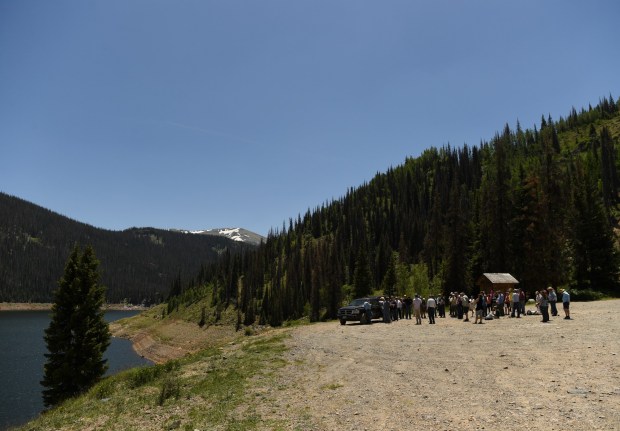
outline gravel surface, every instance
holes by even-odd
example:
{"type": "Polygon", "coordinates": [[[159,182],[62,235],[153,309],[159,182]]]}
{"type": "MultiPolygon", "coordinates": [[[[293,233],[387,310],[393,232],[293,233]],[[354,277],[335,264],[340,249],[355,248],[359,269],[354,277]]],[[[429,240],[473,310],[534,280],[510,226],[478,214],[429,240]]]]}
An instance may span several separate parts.
{"type": "Polygon", "coordinates": [[[322,323],[292,329],[285,358],[288,364],[275,376],[276,386],[263,387],[259,381],[252,389],[264,399],[258,409],[263,418],[284,421],[290,430],[495,430],[620,430],[620,316],[620,300],[571,304],[572,321],[553,316],[550,323],[541,323],[541,316],[524,316],[520,319],[505,317],[479,325],[449,317],[436,319],[436,324],[415,325],[415,320],[402,320],[388,324],[377,322],[367,326],[353,323],[342,326],[337,322],[322,323]]]}

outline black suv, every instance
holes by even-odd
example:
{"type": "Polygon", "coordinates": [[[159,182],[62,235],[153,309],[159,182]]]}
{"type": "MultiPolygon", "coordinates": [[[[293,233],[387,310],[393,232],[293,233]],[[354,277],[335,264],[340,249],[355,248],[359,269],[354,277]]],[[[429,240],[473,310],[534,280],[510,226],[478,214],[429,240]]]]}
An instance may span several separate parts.
{"type": "Polygon", "coordinates": [[[379,303],[379,297],[366,297],[364,298],[354,299],[348,306],[342,307],[338,310],[337,316],[342,326],[345,325],[347,321],[357,321],[363,324],[370,323],[372,319],[382,318],[382,311],[381,306],[379,303]],[[364,304],[367,300],[371,305],[371,316],[368,316],[364,308],[364,304]]]}

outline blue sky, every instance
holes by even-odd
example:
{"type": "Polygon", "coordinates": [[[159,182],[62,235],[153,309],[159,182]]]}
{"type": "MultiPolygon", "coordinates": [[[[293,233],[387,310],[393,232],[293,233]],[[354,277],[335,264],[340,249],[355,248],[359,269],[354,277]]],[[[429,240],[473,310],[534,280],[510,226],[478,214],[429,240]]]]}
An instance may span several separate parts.
{"type": "Polygon", "coordinates": [[[243,227],[264,235],[305,211],[344,195],[349,187],[355,187],[429,147],[475,145],[490,138],[507,123],[530,128],[548,114],[556,119],[609,95],[620,97],[618,34],[620,1],[598,1],[457,1],[267,0],[263,1],[57,0],[0,0],[0,190],[97,227],[116,230],[137,226],[192,229],[243,227]]]}

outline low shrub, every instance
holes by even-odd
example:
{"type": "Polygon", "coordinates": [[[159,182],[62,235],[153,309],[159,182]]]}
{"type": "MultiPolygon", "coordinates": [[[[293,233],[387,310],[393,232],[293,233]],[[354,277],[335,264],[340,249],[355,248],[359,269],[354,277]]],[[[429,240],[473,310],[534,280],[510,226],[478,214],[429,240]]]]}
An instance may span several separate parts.
{"type": "MultiPolygon", "coordinates": [[[[571,297],[571,301],[575,300],[580,301],[594,301],[603,299],[607,296],[600,292],[589,289],[574,289],[569,291],[571,297]]],[[[557,295],[560,297],[558,299],[561,303],[561,295],[557,295]]]]}
{"type": "Polygon", "coordinates": [[[115,389],[116,383],[114,378],[105,378],[94,386],[91,390],[89,395],[97,399],[103,399],[108,398],[114,393],[115,389]]]}
{"type": "Polygon", "coordinates": [[[153,382],[161,376],[177,370],[181,367],[177,361],[170,361],[163,364],[152,366],[142,367],[136,368],[130,371],[128,377],[128,386],[132,389],[134,389],[153,382]]]}
{"type": "Polygon", "coordinates": [[[181,385],[178,377],[174,376],[167,376],[164,380],[162,384],[158,401],[159,406],[162,406],[167,399],[173,398],[178,399],[180,396],[181,389],[181,385]]]}

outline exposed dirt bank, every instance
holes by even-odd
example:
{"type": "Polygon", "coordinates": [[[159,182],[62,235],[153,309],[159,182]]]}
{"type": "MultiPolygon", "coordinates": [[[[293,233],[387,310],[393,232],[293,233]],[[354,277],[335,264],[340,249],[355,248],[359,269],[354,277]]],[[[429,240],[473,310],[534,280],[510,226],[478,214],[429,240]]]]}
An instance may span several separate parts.
{"type": "Polygon", "coordinates": [[[52,306],[52,303],[16,303],[0,302],[0,311],[30,311],[47,310],[51,310],[52,306]]]}
{"type": "MultiPolygon", "coordinates": [[[[53,303],[16,303],[0,302],[0,311],[28,311],[51,310],[53,303]]],[[[145,310],[146,308],[138,306],[127,306],[123,304],[107,304],[104,308],[107,310],[131,311],[132,310],[145,310]]]]}
{"type": "Polygon", "coordinates": [[[140,355],[156,363],[160,363],[179,358],[233,338],[235,334],[234,327],[226,325],[216,325],[205,328],[201,328],[195,323],[169,319],[157,320],[146,325],[143,320],[155,319],[151,316],[141,315],[136,318],[117,321],[110,323],[110,329],[113,336],[131,340],[135,351],[140,355]]]}

